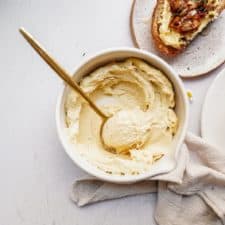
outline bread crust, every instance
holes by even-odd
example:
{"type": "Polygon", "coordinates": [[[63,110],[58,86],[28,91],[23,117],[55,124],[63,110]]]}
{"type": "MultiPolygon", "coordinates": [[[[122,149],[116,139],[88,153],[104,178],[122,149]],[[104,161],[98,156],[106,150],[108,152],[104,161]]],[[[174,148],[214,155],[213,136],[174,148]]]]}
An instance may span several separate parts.
{"type": "MultiPolygon", "coordinates": [[[[178,49],[174,48],[170,46],[165,45],[163,41],[161,39],[159,35],[159,30],[158,23],[160,15],[162,10],[162,6],[163,6],[165,0],[157,0],[156,6],[155,6],[152,18],[151,29],[151,34],[153,38],[155,45],[159,51],[163,54],[167,56],[175,56],[182,52],[188,45],[190,43],[188,43],[180,48],[178,49]]],[[[221,1],[220,7],[218,7],[216,11],[217,11],[219,15],[225,8],[225,0],[221,0],[220,3],[221,1]]]]}
{"type": "Polygon", "coordinates": [[[158,21],[160,15],[162,4],[163,6],[164,0],[157,0],[156,6],[155,6],[152,17],[151,30],[152,36],[155,43],[155,45],[159,51],[165,55],[170,56],[175,56],[181,52],[183,50],[179,50],[169,46],[166,46],[163,42],[159,36],[158,21]]]}

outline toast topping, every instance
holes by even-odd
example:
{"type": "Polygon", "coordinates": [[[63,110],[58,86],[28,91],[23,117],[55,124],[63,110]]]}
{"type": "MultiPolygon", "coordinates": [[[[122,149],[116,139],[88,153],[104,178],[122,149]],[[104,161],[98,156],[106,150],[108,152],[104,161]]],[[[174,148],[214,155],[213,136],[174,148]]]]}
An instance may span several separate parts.
{"type": "Polygon", "coordinates": [[[180,33],[187,33],[196,31],[200,25],[201,21],[201,19],[205,18],[209,11],[214,10],[216,1],[198,0],[170,0],[170,6],[173,17],[169,25],[169,27],[176,31],[180,33]]]}
{"type": "Polygon", "coordinates": [[[161,12],[159,17],[158,15],[158,30],[160,39],[163,41],[164,45],[172,47],[179,50],[184,49],[193,38],[205,28],[209,22],[213,20],[218,14],[217,9],[221,3],[221,0],[164,0],[160,8],[161,12]]]}

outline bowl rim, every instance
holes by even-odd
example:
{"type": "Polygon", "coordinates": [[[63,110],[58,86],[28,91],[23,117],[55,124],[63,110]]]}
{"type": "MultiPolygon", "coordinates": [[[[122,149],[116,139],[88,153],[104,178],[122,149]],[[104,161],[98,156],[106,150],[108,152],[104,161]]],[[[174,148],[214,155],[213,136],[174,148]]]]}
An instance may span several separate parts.
{"type": "MultiPolygon", "coordinates": [[[[87,63],[102,55],[107,54],[119,52],[135,53],[140,54],[153,60],[157,61],[161,67],[166,68],[174,78],[176,85],[180,87],[181,92],[183,105],[184,109],[184,120],[179,139],[177,140],[176,147],[175,157],[177,160],[178,153],[184,140],[187,131],[189,114],[189,104],[185,89],[181,79],[172,67],[168,63],[158,56],[154,54],[141,49],[139,49],[132,47],[118,47],[114,48],[108,48],[97,52],[81,60],[77,65],[72,76],[74,76],[79,69],[87,63]]],[[[114,183],[132,183],[145,180],[148,178],[162,174],[167,173],[174,169],[174,167],[164,172],[157,174],[153,175],[149,175],[147,172],[142,174],[136,175],[116,176],[112,176],[106,173],[100,173],[100,170],[98,169],[95,171],[89,170],[85,164],[76,159],[72,153],[68,149],[69,147],[67,141],[68,140],[65,136],[65,132],[61,128],[61,106],[65,90],[67,86],[63,83],[57,99],[55,116],[57,133],[59,139],[64,150],[72,161],[81,169],[86,172],[90,175],[95,177],[101,180],[114,183]]],[[[174,86],[174,81],[169,80],[172,82],[174,86]]],[[[175,166],[176,166],[177,161],[176,159],[175,166]]]]}

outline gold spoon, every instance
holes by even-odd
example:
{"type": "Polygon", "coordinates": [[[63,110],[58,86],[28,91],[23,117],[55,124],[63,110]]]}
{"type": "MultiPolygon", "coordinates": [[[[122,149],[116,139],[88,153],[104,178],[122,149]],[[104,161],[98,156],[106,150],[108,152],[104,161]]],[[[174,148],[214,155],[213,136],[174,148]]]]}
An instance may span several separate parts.
{"type": "Polygon", "coordinates": [[[47,51],[31,36],[24,28],[20,28],[19,31],[28,42],[36,51],[41,57],[59,76],[62,79],[74,90],[80,94],[89,104],[92,109],[103,119],[102,127],[105,122],[109,117],[100,109],[98,107],[89,97],[89,96],[85,94],[78,84],[76,83],[65,69],[61,67],[57,61],[47,53],[47,51]]]}

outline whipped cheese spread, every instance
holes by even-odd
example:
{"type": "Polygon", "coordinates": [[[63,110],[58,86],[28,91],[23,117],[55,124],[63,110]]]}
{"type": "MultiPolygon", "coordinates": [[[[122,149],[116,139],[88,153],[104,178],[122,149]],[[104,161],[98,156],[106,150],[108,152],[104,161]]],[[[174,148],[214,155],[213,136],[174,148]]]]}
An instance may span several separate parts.
{"type": "Polygon", "coordinates": [[[83,78],[80,83],[80,86],[83,90],[104,112],[111,116],[104,125],[101,134],[101,126],[103,121],[78,94],[71,90],[68,94],[65,104],[65,118],[67,127],[66,130],[69,140],[74,146],[74,150],[78,153],[86,160],[94,166],[107,173],[119,175],[133,175],[143,173],[149,170],[154,162],[158,160],[166,154],[171,153],[173,136],[176,132],[178,121],[175,111],[175,95],[172,84],[163,73],[159,70],[141,60],[134,58],[130,58],[120,62],[113,62],[97,69],[83,78]],[[110,151],[104,146],[103,142],[108,146],[112,146],[115,151],[110,151]]]}

